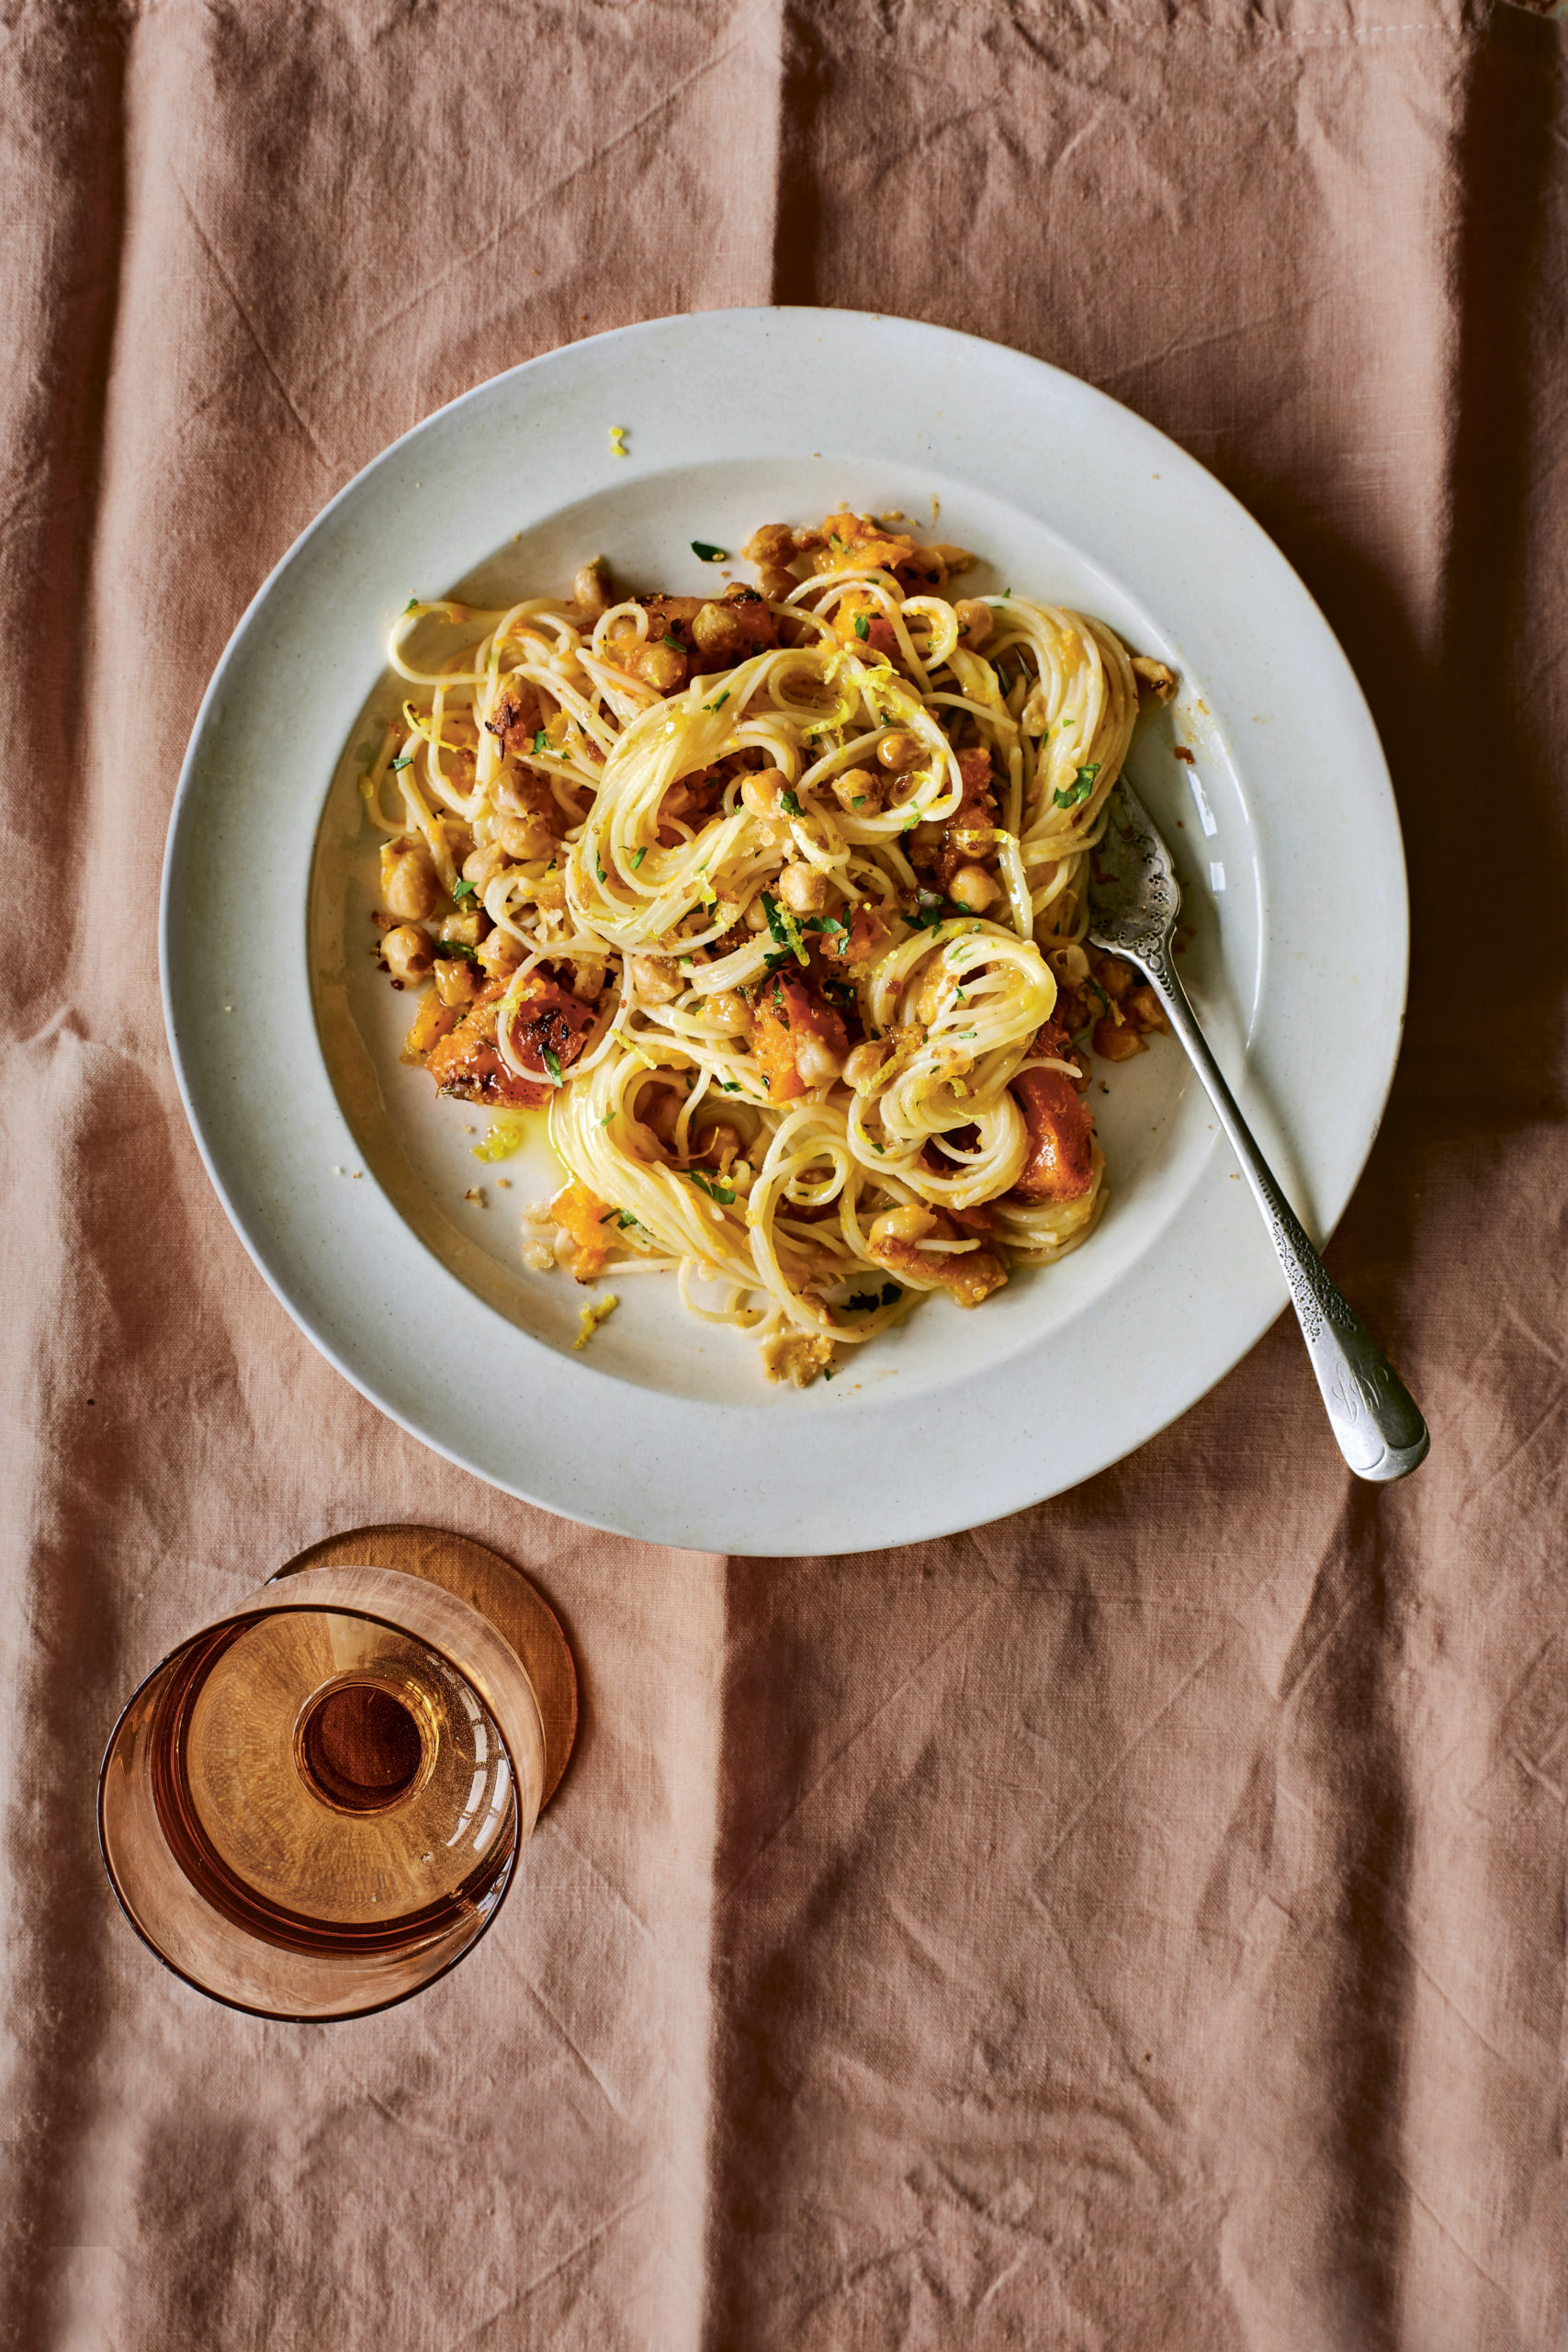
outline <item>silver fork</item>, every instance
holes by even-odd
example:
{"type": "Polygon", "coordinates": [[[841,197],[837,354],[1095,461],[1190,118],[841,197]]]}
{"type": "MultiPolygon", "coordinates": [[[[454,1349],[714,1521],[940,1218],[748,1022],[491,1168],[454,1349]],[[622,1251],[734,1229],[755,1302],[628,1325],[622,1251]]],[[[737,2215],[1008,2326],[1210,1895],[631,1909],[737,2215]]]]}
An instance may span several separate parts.
{"type": "Polygon", "coordinates": [[[1125,777],[1117,786],[1122,823],[1113,801],[1111,825],[1094,860],[1089,937],[1096,946],[1134,963],[1152,985],[1205,1088],[1271,1233],[1335,1438],[1349,1468],[1363,1480],[1396,1481],[1417,1468],[1428,1452],[1429,1433],[1421,1413],[1392,1365],[1326,1272],[1269,1167],[1212,1053],[1171,961],[1170,944],[1181,901],[1168,847],[1125,777]]]}

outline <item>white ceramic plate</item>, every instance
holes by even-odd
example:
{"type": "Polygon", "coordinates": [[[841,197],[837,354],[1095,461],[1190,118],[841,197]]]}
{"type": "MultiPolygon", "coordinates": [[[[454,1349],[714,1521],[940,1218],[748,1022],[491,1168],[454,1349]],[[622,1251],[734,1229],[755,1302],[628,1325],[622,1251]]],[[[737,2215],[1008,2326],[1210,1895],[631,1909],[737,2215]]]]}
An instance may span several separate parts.
{"type": "MultiPolygon", "coordinates": [[[[1096,613],[1181,674],[1179,701],[1141,724],[1128,768],[1176,850],[1194,936],[1183,967],[1202,1020],[1310,1227],[1332,1228],[1367,1158],[1392,1078],[1404,1003],[1407,916],[1402,846],[1384,762],[1363,697],[1325,622],[1280,553],[1230,495],[1172,442],[1086,384],[1013,352],[922,324],[835,311],[701,313],[623,330],[543,357],[481,387],[420,425],[348,484],[282,561],[237,628],[199,712],[175,808],[165,869],[163,944],[168,1031],[189,1117],[227,1211],[275,1293],[333,1364],[404,1428],[499,1487],[583,1521],[674,1544],[778,1555],[878,1547],[982,1522],[1062,1490],[1122,1455],[1182,1413],[1251,1346],[1285,1302],[1284,1283],[1250,1199],[1172,1040],[1095,1082],[1111,1205],[1086,1248],[966,1314],[936,1298],[807,1393],[769,1387],[745,1336],[698,1325],[660,1279],[620,1281],[621,1306],[581,1355],[571,1352],[583,1292],[521,1267],[518,1208],[551,1179],[539,1165],[479,1166],[477,1119],[396,1057],[409,1008],[371,965],[372,845],[359,829],[355,753],[382,684],[386,631],[407,600],[470,582],[563,591],[577,562],[602,550],[626,582],[685,593],[715,583],[691,540],[734,548],[761,520],[818,518],[833,503],[905,514],[985,556],[976,593],[1013,585],[1096,613]]],[[[1303,1366],[1302,1411],[1319,1410],[1303,1366]]]]}

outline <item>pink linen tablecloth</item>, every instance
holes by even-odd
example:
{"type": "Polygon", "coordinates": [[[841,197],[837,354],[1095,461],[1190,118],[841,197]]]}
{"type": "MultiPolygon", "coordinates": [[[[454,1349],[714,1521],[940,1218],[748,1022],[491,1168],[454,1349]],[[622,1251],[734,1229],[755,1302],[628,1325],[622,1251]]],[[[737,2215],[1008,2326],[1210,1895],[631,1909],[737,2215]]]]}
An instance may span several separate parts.
{"type": "Polygon", "coordinates": [[[1568,739],[1568,96],[1560,25],[1429,0],[17,0],[0,15],[5,956],[0,1485],[6,1506],[5,2342],[25,2352],[1045,2346],[1085,2352],[1500,2352],[1562,2345],[1568,1596],[1564,1585],[1564,743],[1568,739]],[[509,363],[634,318],[769,300],[901,311],[1000,339],[1087,376],[1169,431],[1236,490],[1306,576],[1365,683],[1391,756],[1409,846],[1416,935],[1409,1036],[1387,1123],[1330,1261],[1396,1352],[1434,1426],[1430,1464],[1393,1492],[1360,1488],[1338,1466],[1288,1321],[1177,1428],[1070,1497],[913,1552],[790,1563],[676,1554],[592,1534],[495,1495],[390,1428],[318,1358],[266,1292],[220,1212],[182,1119],[160,1023],[153,920],[169,799],[202,685],[254,588],[313,512],[394,434],[509,363]],[[118,1704],[158,1655],[319,1535],[398,1517],[464,1529],[532,1571],[573,1634],[586,1701],[581,1748],[498,1928],[470,1962],[408,2008],[331,2030],[269,2025],[211,2007],[156,1967],[117,1915],[93,1845],[94,1773],[118,1704]]]}

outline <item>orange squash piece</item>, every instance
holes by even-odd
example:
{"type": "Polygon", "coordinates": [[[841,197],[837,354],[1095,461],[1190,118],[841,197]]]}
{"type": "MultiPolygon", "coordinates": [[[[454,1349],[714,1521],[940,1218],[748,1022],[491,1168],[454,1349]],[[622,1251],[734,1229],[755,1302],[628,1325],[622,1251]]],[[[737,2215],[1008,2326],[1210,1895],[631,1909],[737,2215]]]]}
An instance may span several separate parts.
{"type": "Polygon", "coordinates": [[[1036,1069],[1024,1071],[1013,1081],[1011,1091],[1023,1114],[1028,1133],[1029,1151],[1025,1165],[1012,1190],[1016,1196],[1031,1202],[1068,1203],[1088,1193],[1093,1182],[1091,1112],[1067,1079],[1059,1071],[1036,1069]]]}
{"type": "Polygon", "coordinates": [[[779,1103],[807,1091],[796,1067],[796,1044],[801,1037],[817,1037],[840,1055],[847,1049],[847,1035],[840,1015],[815,997],[800,980],[779,972],[764,982],[753,1002],[752,1047],[772,1103],[779,1103]]]}

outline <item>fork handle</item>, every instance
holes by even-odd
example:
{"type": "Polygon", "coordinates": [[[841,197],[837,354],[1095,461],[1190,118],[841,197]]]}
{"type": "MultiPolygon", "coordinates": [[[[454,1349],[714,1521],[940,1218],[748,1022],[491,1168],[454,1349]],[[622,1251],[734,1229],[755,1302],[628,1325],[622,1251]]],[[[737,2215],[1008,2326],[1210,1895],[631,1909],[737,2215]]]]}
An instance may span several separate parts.
{"type": "Polygon", "coordinates": [[[1429,1448],[1429,1431],[1416,1405],[1387,1358],[1327,1272],[1262,1154],[1209,1046],[1167,951],[1118,949],[1140,967],[1162,1000],[1174,1028],[1201,1079],[1272,1237],[1336,1441],[1350,1470],[1366,1481],[1387,1482],[1402,1478],[1419,1466],[1429,1448]]]}

